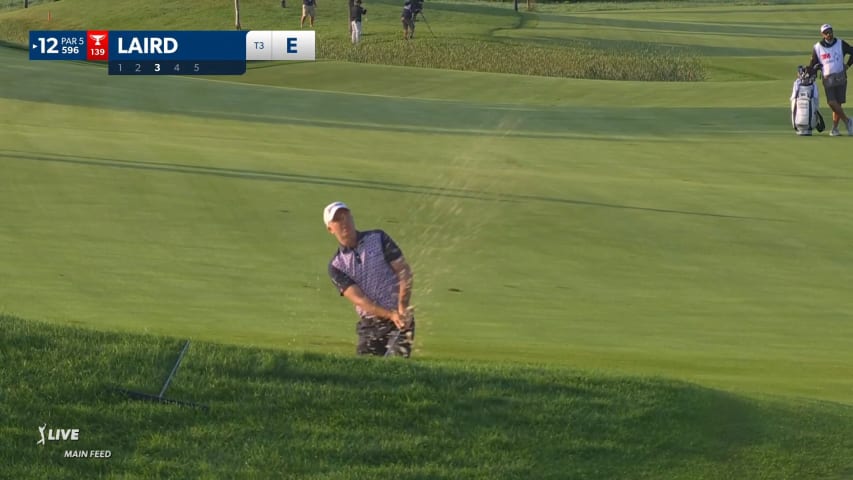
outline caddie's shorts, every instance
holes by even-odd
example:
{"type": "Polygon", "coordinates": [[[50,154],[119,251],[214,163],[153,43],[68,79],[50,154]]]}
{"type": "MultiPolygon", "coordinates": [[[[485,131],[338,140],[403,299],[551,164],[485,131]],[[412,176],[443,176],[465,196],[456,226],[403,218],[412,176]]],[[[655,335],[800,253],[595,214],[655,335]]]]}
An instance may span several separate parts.
{"type": "Polygon", "coordinates": [[[834,74],[823,78],[823,89],[826,93],[826,103],[833,102],[843,103],[847,101],[847,74],[843,72],[839,74],[834,74]]]}
{"type": "Polygon", "coordinates": [[[847,84],[845,83],[843,84],[837,85],[830,87],[824,86],[826,98],[827,102],[834,101],[838,102],[840,104],[844,104],[846,101],[846,96],[847,84]]]}
{"type": "Polygon", "coordinates": [[[415,24],[414,20],[411,20],[401,17],[402,24],[404,30],[409,30],[413,31],[415,28],[415,24]]]}
{"type": "Polygon", "coordinates": [[[313,5],[304,5],[303,3],[302,10],[302,15],[305,16],[315,17],[315,6],[313,5]]]}
{"type": "Polygon", "coordinates": [[[357,355],[400,356],[409,358],[411,354],[415,331],[415,323],[413,318],[410,328],[401,332],[390,320],[378,319],[363,319],[357,323],[356,330],[358,336],[357,355]]]}

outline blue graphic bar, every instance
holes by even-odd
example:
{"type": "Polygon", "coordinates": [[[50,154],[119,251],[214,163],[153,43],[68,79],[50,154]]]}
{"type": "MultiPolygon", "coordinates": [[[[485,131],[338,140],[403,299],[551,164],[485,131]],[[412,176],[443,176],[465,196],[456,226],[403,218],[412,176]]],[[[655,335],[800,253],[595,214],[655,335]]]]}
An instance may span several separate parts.
{"type": "Polygon", "coordinates": [[[125,61],[130,60],[139,61],[152,60],[201,61],[215,60],[220,61],[246,61],[246,41],[247,31],[111,31],[109,33],[109,45],[108,60],[113,61],[125,61]]]}
{"type": "Polygon", "coordinates": [[[30,60],[87,60],[87,31],[29,31],[29,42],[30,60]]]}

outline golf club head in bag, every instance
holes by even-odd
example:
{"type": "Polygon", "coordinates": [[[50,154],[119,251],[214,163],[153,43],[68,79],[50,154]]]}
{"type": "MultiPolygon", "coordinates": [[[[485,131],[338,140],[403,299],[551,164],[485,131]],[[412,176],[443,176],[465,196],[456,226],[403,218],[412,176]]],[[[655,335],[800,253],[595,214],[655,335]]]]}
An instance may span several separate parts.
{"type": "Polygon", "coordinates": [[[798,66],[798,77],[802,85],[809,85],[813,84],[816,78],[816,73],[807,68],[802,65],[798,66]]]}

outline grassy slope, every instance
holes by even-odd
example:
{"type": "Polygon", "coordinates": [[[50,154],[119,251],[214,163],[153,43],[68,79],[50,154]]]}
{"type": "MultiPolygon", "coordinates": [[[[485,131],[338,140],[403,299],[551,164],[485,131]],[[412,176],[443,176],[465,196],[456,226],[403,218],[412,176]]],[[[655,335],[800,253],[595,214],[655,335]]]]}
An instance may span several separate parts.
{"type": "MultiPolygon", "coordinates": [[[[360,225],[388,228],[417,267],[420,357],[536,362],[675,377],[725,389],[850,401],[853,396],[848,318],[851,257],[847,247],[853,225],[844,213],[851,202],[846,162],[830,139],[797,139],[788,131],[785,102],[790,84],[791,45],[779,45],[780,56],[740,57],[730,78],[773,79],[697,85],[618,84],[318,63],[255,69],[240,80],[285,86],[234,86],[224,82],[192,79],[112,79],[96,66],[28,62],[24,53],[1,50],[0,197],[5,209],[0,229],[0,275],[13,279],[0,290],[0,311],[105,329],[152,332],[203,340],[350,354],[352,312],[332,291],[322,271],[331,246],[318,220],[317,207],[336,197],[355,204],[360,225]],[[566,262],[553,262],[554,251],[568,252],[566,262]]],[[[754,445],[736,454],[746,459],[734,469],[769,463],[791,479],[841,471],[849,451],[843,409],[796,402],[746,414],[767,419],[766,430],[734,419],[733,438],[772,429],[776,416],[794,423],[790,431],[815,431],[769,447],[764,460],[754,445]],[[838,447],[811,463],[801,440],[820,436],[838,447]]],[[[647,475],[692,478],[732,472],[692,455],[681,468],[656,464],[647,475]]],[[[27,418],[15,435],[33,435],[39,419],[27,418]]],[[[611,465],[606,448],[591,455],[590,465],[611,465]]],[[[703,455],[726,457],[727,450],[701,443],[703,455]]],[[[503,475],[527,475],[528,456],[503,475]]],[[[228,393],[212,388],[185,391],[211,398],[228,393]]],[[[562,469],[560,451],[546,456],[562,469]]],[[[683,424],[688,436],[698,425],[683,424]]]]}
{"type": "Polygon", "coordinates": [[[0,391],[6,392],[0,402],[0,414],[10,422],[0,425],[0,459],[9,478],[65,477],[160,478],[421,478],[729,479],[827,478],[851,468],[849,453],[853,450],[853,410],[819,402],[759,401],[669,380],[595,375],[551,367],[529,368],[497,364],[486,366],[455,362],[394,362],[192,343],[165,397],[208,404],[210,412],[132,401],[112,390],[117,387],[157,393],[182,344],[177,339],[96,333],[0,317],[0,391]],[[79,428],[80,441],[36,446],[38,425],[50,428],[79,428]],[[110,459],[63,459],[64,449],[109,449],[110,459]]]}
{"type": "MultiPolygon", "coordinates": [[[[12,53],[2,74],[15,100],[4,101],[13,121],[2,126],[11,142],[4,152],[4,238],[16,247],[4,250],[2,264],[15,279],[0,299],[3,309],[31,317],[273,346],[308,346],[334,352],[351,352],[350,311],[333,293],[323,272],[332,245],[317,221],[316,206],[341,197],[356,205],[362,225],[383,225],[395,234],[417,269],[422,325],[421,355],[529,359],[642,372],[660,372],[723,387],[850,400],[850,354],[843,344],[849,299],[843,288],[851,259],[844,246],[852,226],[837,215],[850,201],[842,159],[829,155],[830,145],[814,143],[819,162],[802,163],[796,139],[771,108],[746,107],[691,108],[541,107],[509,108],[479,103],[423,101],[247,86],[178,78],[113,80],[87,65],[29,64],[20,54],[12,53]],[[21,80],[33,70],[56,73],[34,90],[21,80]],[[554,244],[571,252],[563,265],[551,261],[554,244]],[[50,120],[58,133],[46,138],[39,127],[50,120]]],[[[471,92],[480,84],[468,75],[471,92]]],[[[613,85],[628,93],[634,85],[613,85]]]]}

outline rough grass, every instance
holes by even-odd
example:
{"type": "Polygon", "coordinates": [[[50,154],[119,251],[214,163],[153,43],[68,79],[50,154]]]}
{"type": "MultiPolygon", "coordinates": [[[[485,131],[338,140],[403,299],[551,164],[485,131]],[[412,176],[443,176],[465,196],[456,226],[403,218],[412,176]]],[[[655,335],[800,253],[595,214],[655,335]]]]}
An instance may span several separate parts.
{"type": "Polygon", "coordinates": [[[366,42],[355,47],[345,40],[330,40],[318,44],[318,58],[365,63],[544,76],[608,80],[659,81],[699,81],[705,78],[704,68],[700,58],[678,49],[646,44],[621,48],[597,48],[589,42],[561,42],[541,43],[506,40],[501,41],[482,39],[427,38],[430,34],[421,23],[418,41],[366,42]]]}
{"type": "Polygon", "coordinates": [[[501,479],[506,478],[571,479],[822,479],[848,469],[853,449],[853,411],[830,403],[757,400],[679,382],[653,378],[615,377],[552,367],[356,358],[247,348],[192,342],[165,396],[209,405],[209,411],[131,400],[114,390],[119,387],[157,394],[185,341],[175,338],[107,333],[48,325],[0,315],[0,409],[5,422],[0,429],[0,462],[8,478],[392,478],[501,479]],[[79,430],[79,441],[37,444],[39,426],[79,430]],[[111,450],[109,459],[63,459],[64,450],[111,450]]]}

